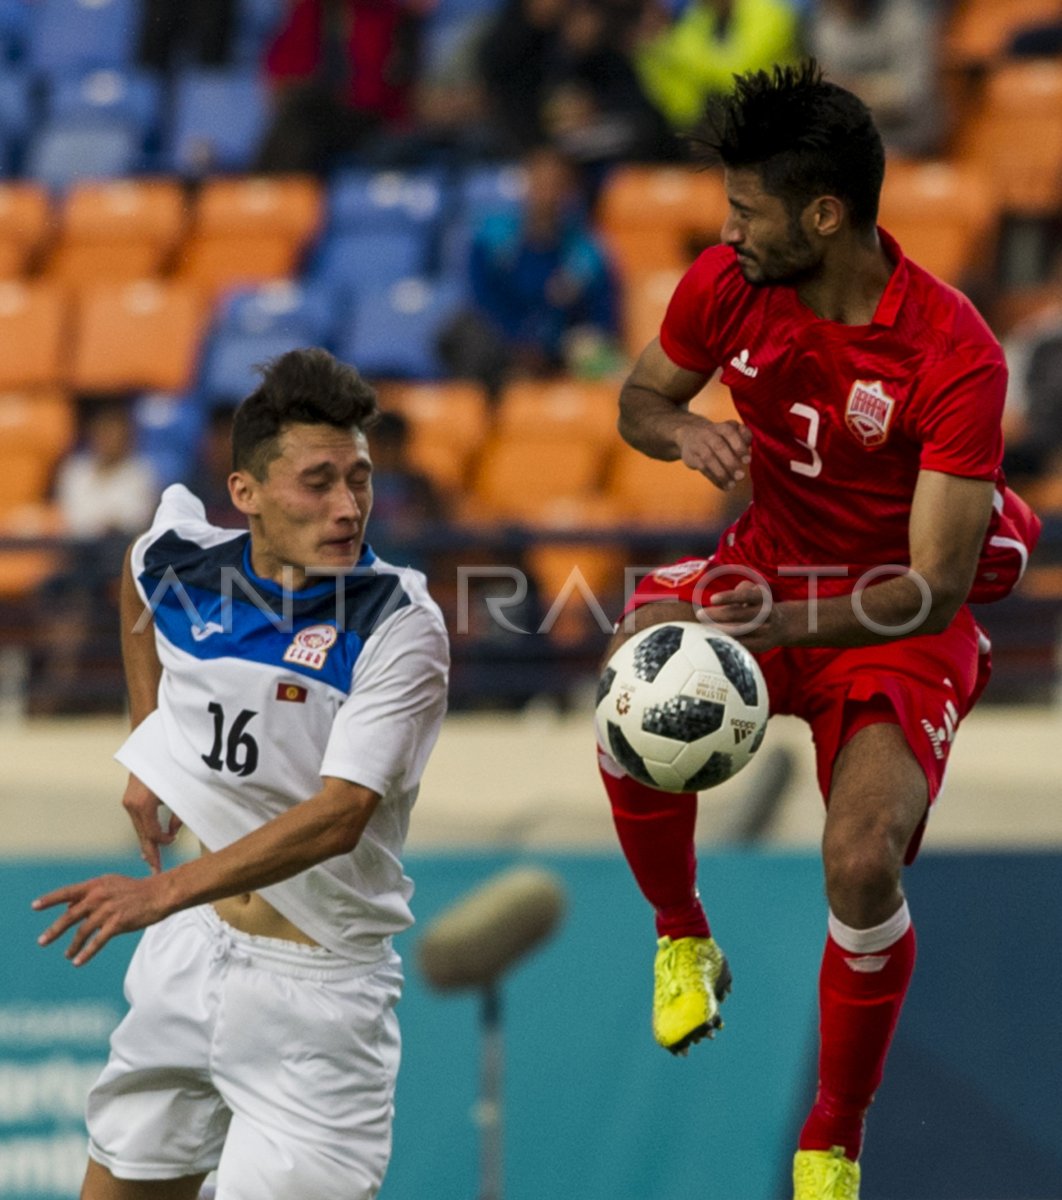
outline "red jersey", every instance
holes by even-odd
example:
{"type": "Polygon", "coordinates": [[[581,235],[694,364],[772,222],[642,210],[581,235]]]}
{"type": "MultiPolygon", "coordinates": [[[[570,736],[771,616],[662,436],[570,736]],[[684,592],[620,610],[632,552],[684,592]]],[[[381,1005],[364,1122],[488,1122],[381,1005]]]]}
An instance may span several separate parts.
{"type": "Polygon", "coordinates": [[[671,300],[659,337],[665,353],[680,367],[709,376],[720,367],[741,418],[752,434],[751,467],[753,503],[725,538],[716,561],[740,561],[761,572],[781,595],[807,595],[806,579],[778,580],[779,566],[846,566],[848,582],[821,580],[820,594],[848,591],[864,570],[880,564],[909,564],[908,530],[913,491],[921,468],[982,480],[999,479],[1003,445],[1001,427],[1007,372],[1001,347],[966,297],[905,258],[894,238],[878,231],[894,268],[869,326],[852,326],[821,319],[801,303],[793,286],[753,286],[745,281],[732,248],[718,245],[704,252],[685,275],[671,300]]]}

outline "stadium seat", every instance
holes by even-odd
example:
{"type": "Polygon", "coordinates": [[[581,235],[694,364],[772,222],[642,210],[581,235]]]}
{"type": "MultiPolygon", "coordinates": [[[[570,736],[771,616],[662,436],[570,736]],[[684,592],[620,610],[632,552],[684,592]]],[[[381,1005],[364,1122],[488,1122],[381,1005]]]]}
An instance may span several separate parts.
{"type": "Polygon", "coordinates": [[[304,347],[309,343],[304,333],[291,329],[278,329],[259,333],[243,333],[231,330],[218,332],[211,338],[205,351],[197,385],[197,393],[209,404],[234,404],[252,391],[259,379],[254,368],[293,349],[304,347]]]}
{"type": "Polygon", "coordinates": [[[443,381],[436,383],[407,383],[388,381],[380,385],[379,394],[382,407],[399,412],[406,418],[410,428],[410,458],[416,466],[427,474],[446,491],[459,492],[465,490],[468,470],[484,443],[491,425],[483,390],[479,385],[468,381],[443,381]]]}
{"type": "Polygon", "coordinates": [[[314,281],[330,288],[337,297],[344,297],[348,300],[370,291],[378,291],[402,280],[425,275],[430,257],[429,231],[415,227],[374,232],[342,232],[329,235],[314,255],[309,274],[314,281]]]}
{"type": "Polygon", "coordinates": [[[137,131],[142,149],[157,135],[160,123],[162,102],[162,81],[152,73],[142,70],[121,70],[113,68],[100,68],[85,72],[80,71],[54,77],[48,83],[44,104],[45,114],[49,119],[68,120],[78,119],[89,120],[124,121],[137,131]]]}
{"type": "Polygon", "coordinates": [[[270,102],[259,69],[226,70],[205,68],[192,68],[185,71],[177,80],[173,104],[172,127],[162,155],[164,169],[195,179],[214,172],[247,170],[252,166],[268,120],[270,102]]]}
{"type": "Polygon", "coordinates": [[[0,387],[5,389],[56,385],[60,380],[64,360],[67,313],[65,297],[60,287],[47,282],[31,282],[9,281],[0,284],[0,387]]]}
{"type": "Polygon", "coordinates": [[[968,68],[989,63],[1003,56],[1012,37],[1020,27],[1057,20],[1059,13],[1058,0],[959,0],[953,6],[945,27],[941,55],[946,65],[968,68]]]}
{"type": "Polygon", "coordinates": [[[245,285],[285,279],[297,273],[304,249],[315,234],[321,217],[320,187],[314,179],[300,176],[274,179],[262,177],[205,181],[195,205],[191,230],[178,256],[176,275],[200,287],[209,297],[245,285]]]}
{"type": "Polygon", "coordinates": [[[27,57],[30,65],[39,74],[55,74],[77,68],[122,67],[132,61],[140,14],[140,4],[135,0],[38,0],[34,5],[28,31],[27,57]]]}
{"type": "MultiPolygon", "coordinates": [[[[16,600],[28,596],[61,568],[61,555],[52,549],[22,548],[0,550],[0,601],[16,600]]],[[[42,501],[17,504],[8,509],[4,508],[3,486],[0,482],[0,538],[31,539],[61,536],[66,530],[62,515],[57,505],[42,501]]],[[[4,454],[0,451],[0,473],[6,474],[6,469],[9,465],[4,454]]],[[[25,464],[14,467],[16,472],[25,470],[25,464]]]]}
{"type": "Polygon", "coordinates": [[[49,277],[78,287],[89,283],[136,279],[160,273],[168,262],[180,238],[185,222],[184,203],[180,186],[172,180],[130,180],[77,184],[68,192],[58,207],[58,237],[44,267],[49,277]]]}
{"type": "Polygon", "coordinates": [[[235,27],[233,34],[231,52],[234,63],[256,66],[263,61],[269,45],[285,14],[286,0],[240,0],[235,6],[235,27]]]}
{"type": "Polygon", "coordinates": [[[728,205],[720,172],[696,172],[686,167],[632,166],[617,167],[605,180],[600,200],[599,226],[614,259],[623,273],[641,270],[686,267],[702,246],[717,242],[728,213],[728,205]]]}
{"type": "Polygon", "coordinates": [[[629,523],[637,525],[679,526],[693,524],[705,526],[706,533],[722,522],[727,497],[704,477],[679,463],[654,460],[623,444],[615,452],[610,463],[604,490],[614,501],[629,523]]]}
{"type": "Polygon", "coordinates": [[[621,299],[622,333],[624,347],[631,360],[636,359],[650,342],[657,337],[670,299],[684,272],[680,267],[664,268],[651,267],[640,269],[630,269],[623,274],[621,299]]]}
{"type": "Polygon", "coordinates": [[[0,60],[5,64],[21,63],[25,59],[30,26],[33,14],[32,8],[23,0],[0,0],[0,60]]]}
{"type": "Polygon", "coordinates": [[[204,424],[204,409],[188,396],[163,392],[149,392],[139,396],[133,407],[133,418],[138,451],[151,461],[157,485],[161,488],[186,479],[193,465],[204,424]]]}
{"type": "Polygon", "coordinates": [[[440,269],[445,273],[456,275],[467,271],[470,247],[474,234],[486,217],[495,213],[515,213],[520,211],[526,191],[526,178],[522,167],[514,163],[493,165],[479,165],[467,168],[454,185],[452,202],[449,206],[440,240],[440,269]]]}
{"type": "Polygon", "coordinates": [[[510,383],[503,392],[497,416],[498,432],[507,437],[526,436],[539,439],[578,440],[608,446],[618,440],[617,430],[619,379],[594,381],[565,379],[554,381],[524,380],[510,383]]]}
{"type": "Polygon", "coordinates": [[[5,65],[0,73],[0,130],[6,135],[21,142],[26,138],[35,118],[32,90],[33,81],[29,73],[25,70],[15,66],[5,65]]]}
{"type": "Polygon", "coordinates": [[[331,344],[333,326],[335,322],[334,299],[328,288],[323,285],[295,280],[285,280],[231,291],[223,299],[215,315],[216,329],[248,334],[289,333],[303,337],[307,344],[331,344]]]}
{"type": "Polygon", "coordinates": [[[339,231],[359,232],[392,229],[402,230],[411,226],[436,226],[443,210],[445,194],[441,174],[433,171],[375,171],[358,167],[341,172],[334,178],[329,191],[329,229],[334,232],[339,231]]]}
{"type": "Polygon", "coordinates": [[[9,391],[0,393],[0,515],[6,515],[22,506],[43,501],[57,462],[73,445],[75,430],[73,406],[66,393],[52,389],[36,391],[9,391]]]}
{"type": "Polygon", "coordinates": [[[994,181],[1003,210],[1025,216],[1051,216],[1062,202],[1062,62],[1047,60],[1008,63],[990,71],[981,99],[964,118],[957,135],[954,157],[981,170],[983,174],[994,181]]]}
{"type": "Polygon", "coordinates": [[[624,548],[608,542],[557,540],[545,539],[536,542],[527,551],[526,562],[537,583],[539,601],[543,612],[542,630],[552,641],[561,645],[579,643],[592,636],[603,642],[610,622],[618,616],[628,556],[624,548]]]}
{"type": "Polygon", "coordinates": [[[180,392],[188,389],[194,374],[204,320],[203,304],[196,289],[181,282],[144,280],[127,284],[99,284],[85,289],[78,298],[70,381],[72,387],[85,392],[101,392],[128,389],[180,392]]]}
{"type": "Polygon", "coordinates": [[[568,497],[579,498],[597,492],[607,455],[602,447],[586,441],[559,442],[551,438],[513,437],[498,435],[488,441],[482,452],[473,483],[468,515],[485,519],[537,523],[547,507],[568,497]]]}
{"type": "Polygon", "coordinates": [[[24,175],[59,193],[78,181],[89,179],[111,179],[134,174],[143,166],[143,154],[139,132],[121,118],[87,118],[78,116],[44,120],[31,138],[26,155],[24,175]]]}
{"type": "Polygon", "coordinates": [[[0,185],[0,280],[20,275],[30,269],[51,228],[52,216],[50,197],[46,189],[40,185],[29,182],[13,182],[0,185]]]}
{"type": "Polygon", "coordinates": [[[444,377],[446,370],[438,355],[437,342],[442,330],[464,303],[464,293],[460,286],[450,282],[434,283],[425,279],[409,278],[381,291],[366,290],[358,293],[345,328],[338,333],[338,356],[351,362],[366,376],[373,379],[398,378],[432,380],[444,377]]]}
{"type": "Polygon", "coordinates": [[[949,283],[957,285],[970,270],[994,261],[994,237],[999,219],[992,180],[974,163],[928,162],[892,159],[888,160],[879,216],[880,223],[896,238],[909,258],[949,283]]]}

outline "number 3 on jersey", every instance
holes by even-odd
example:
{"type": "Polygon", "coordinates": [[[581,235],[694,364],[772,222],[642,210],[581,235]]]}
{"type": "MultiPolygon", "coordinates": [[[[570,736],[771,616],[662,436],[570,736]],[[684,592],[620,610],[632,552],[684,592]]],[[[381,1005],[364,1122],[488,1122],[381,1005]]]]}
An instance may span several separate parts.
{"type": "Polygon", "coordinates": [[[820,414],[814,407],[801,403],[793,403],[788,411],[808,422],[806,437],[795,439],[810,452],[811,461],[789,460],[789,467],[795,473],[812,478],[819,476],[822,469],[822,460],[816,448],[820,425],[820,414]]]}
{"type": "Polygon", "coordinates": [[[213,702],[207,706],[214,720],[214,740],[210,753],[201,755],[203,762],[212,769],[219,771],[225,768],[242,777],[251,774],[258,766],[259,750],[256,741],[245,729],[256,713],[250,710],[242,710],[235,718],[225,738],[225,712],[220,704],[213,702]],[[222,754],[223,745],[225,750],[224,760],[222,754]]]}

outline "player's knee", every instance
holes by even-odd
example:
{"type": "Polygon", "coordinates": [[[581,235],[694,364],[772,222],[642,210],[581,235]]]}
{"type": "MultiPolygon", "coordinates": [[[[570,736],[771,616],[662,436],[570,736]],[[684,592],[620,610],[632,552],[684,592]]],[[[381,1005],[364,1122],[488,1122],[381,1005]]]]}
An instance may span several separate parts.
{"type": "Polygon", "coordinates": [[[824,842],[823,854],[827,895],[835,912],[840,907],[850,910],[873,909],[880,902],[895,892],[900,880],[903,848],[887,824],[881,823],[852,830],[829,832],[824,842]]]}

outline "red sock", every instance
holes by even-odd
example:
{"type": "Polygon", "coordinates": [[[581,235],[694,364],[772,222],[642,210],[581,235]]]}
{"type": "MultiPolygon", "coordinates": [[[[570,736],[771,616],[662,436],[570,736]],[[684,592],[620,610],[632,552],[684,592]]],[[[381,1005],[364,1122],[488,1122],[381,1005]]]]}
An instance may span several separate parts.
{"type": "Polygon", "coordinates": [[[643,785],[622,771],[610,757],[599,751],[599,769],[612,809],[613,818],[622,849],[640,889],[655,910],[657,935],[674,938],[710,936],[709,925],[697,892],[694,836],[697,810],[696,793],[668,793],[643,785]]]}
{"type": "Polygon", "coordinates": [[[885,1061],[912,974],[915,960],[915,936],[906,902],[890,920],[869,930],[855,930],[840,923],[832,914],[820,975],[820,1040],[819,1083],[816,1101],[798,1139],[800,1149],[827,1150],[835,1145],[843,1146],[847,1157],[855,1161],[861,1151],[865,1114],[881,1081],[885,1061]]]}

